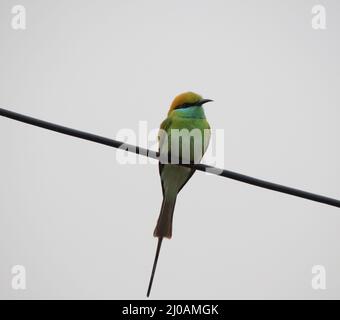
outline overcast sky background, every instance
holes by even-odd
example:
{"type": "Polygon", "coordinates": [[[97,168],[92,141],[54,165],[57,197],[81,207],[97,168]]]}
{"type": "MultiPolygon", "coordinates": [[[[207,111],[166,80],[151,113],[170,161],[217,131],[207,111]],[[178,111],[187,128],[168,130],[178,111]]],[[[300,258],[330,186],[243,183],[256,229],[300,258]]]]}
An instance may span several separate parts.
{"type": "MultiPolygon", "coordinates": [[[[158,128],[174,96],[190,89],[216,101],[206,106],[206,114],[213,129],[224,129],[224,167],[245,174],[340,199],[340,84],[340,2],[336,0],[311,1],[307,0],[211,1],[88,1],[21,0],[27,11],[27,30],[18,32],[11,28],[11,9],[18,2],[2,0],[0,6],[0,106],[39,118],[112,138],[123,128],[137,129],[139,120],[147,121],[149,129],[158,128]],[[313,30],[311,8],[316,4],[323,4],[327,11],[327,30],[313,30]]],[[[122,165],[117,162],[116,150],[0,118],[0,299],[63,298],[144,299],[157,243],[152,235],[159,212],[162,197],[157,164],[122,165]],[[27,290],[17,292],[11,288],[11,267],[18,264],[26,266],[27,290]]],[[[340,298],[340,209],[197,172],[179,195],[175,210],[173,239],[164,241],[151,297],[155,299],[199,299],[272,298],[311,299],[340,298]],[[313,265],[323,265],[326,269],[327,290],[312,290],[313,265]]]]}

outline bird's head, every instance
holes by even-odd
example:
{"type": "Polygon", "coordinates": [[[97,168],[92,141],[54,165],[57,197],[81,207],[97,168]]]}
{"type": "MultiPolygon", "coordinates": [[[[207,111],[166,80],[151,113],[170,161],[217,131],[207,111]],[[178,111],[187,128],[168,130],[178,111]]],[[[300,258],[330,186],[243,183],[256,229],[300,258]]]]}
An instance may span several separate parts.
{"type": "Polygon", "coordinates": [[[171,105],[169,111],[169,113],[173,111],[173,110],[191,107],[197,106],[198,107],[202,106],[203,104],[214,100],[207,99],[203,99],[202,96],[196,93],[192,92],[186,92],[176,96],[171,105]]]}

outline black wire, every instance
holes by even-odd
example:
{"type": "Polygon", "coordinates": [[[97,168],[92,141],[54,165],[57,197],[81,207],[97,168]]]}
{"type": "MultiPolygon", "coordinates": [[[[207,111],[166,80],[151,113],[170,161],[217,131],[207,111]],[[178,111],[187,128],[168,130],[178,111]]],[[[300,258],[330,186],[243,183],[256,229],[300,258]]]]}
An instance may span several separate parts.
{"type": "MultiPolygon", "coordinates": [[[[157,152],[104,137],[62,126],[34,118],[14,112],[0,108],[0,116],[8,118],[35,126],[67,135],[116,148],[120,148],[124,150],[149,157],[158,160],[160,159],[157,152]]],[[[321,203],[340,208],[340,200],[335,199],[316,194],[293,188],[262,180],[231,171],[217,168],[203,164],[181,164],[181,165],[194,168],[200,171],[207,172],[225,177],[231,179],[263,188],[287,194],[321,203]]]]}

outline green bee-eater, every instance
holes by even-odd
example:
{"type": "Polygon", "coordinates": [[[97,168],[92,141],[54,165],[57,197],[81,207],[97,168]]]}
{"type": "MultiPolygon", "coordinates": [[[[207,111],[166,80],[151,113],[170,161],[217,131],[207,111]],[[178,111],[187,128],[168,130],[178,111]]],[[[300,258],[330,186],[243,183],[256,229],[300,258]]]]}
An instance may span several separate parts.
{"type": "Polygon", "coordinates": [[[198,163],[203,156],[208,146],[210,138],[210,126],[206,119],[202,105],[212,100],[208,99],[204,99],[198,94],[191,92],[187,92],[179,95],[174,99],[170,107],[167,118],[162,122],[158,136],[159,142],[159,152],[160,156],[164,161],[164,154],[169,163],[159,162],[159,171],[161,180],[163,195],[163,200],[159,216],[156,227],[154,231],[154,236],[158,238],[158,243],[152,271],[147,294],[149,296],[151,289],[160,250],[163,238],[172,238],[172,223],[175,204],[177,196],[180,191],[196,170],[190,168],[171,164],[170,160],[174,159],[184,163],[198,163]],[[178,132],[197,132],[188,139],[179,138],[178,132]],[[199,142],[195,141],[198,137],[199,142]]]}

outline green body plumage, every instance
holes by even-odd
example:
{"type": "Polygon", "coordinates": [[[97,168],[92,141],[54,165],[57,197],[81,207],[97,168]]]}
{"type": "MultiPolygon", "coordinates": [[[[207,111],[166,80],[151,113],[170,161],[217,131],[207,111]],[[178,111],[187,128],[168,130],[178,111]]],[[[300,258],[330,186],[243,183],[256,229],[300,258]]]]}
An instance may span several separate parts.
{"type": "MultiPolygon", "coordinates": [[[[186,108],[171,111],[166,119],[162,122],[161,129],[165,131],[160,133],[160,154],[170,154],[175,159],[190,162],[199,162],[203,156],[209,143],[210,135],[210,127],[206,119],[202,106],[194,106],[186,108]],[[186,129],[189,133],[195,130],[201,136],[202,140],[196,145],[193,136],[189,139],[182,139],[178,140],[178,133],[186,129]],[[167,136],[169,143],[163,143],[167,136]],[[177,146],[173,151],[173,142],[177,146]],[[190,155],[186,158],[184,155],[190,155]],[[166,133],[165,137],[162,136],[166,133]]],[[[160,164],[160,172],[163,194],[163,202],[158,222],[154,232],[154,237],[162,237],[171,238],[172,234],[172,222],[174,206],[176,201],[177,195],[184,185],[190,178],[194,172],[193,169],[170,164],[160,164]]]]}

